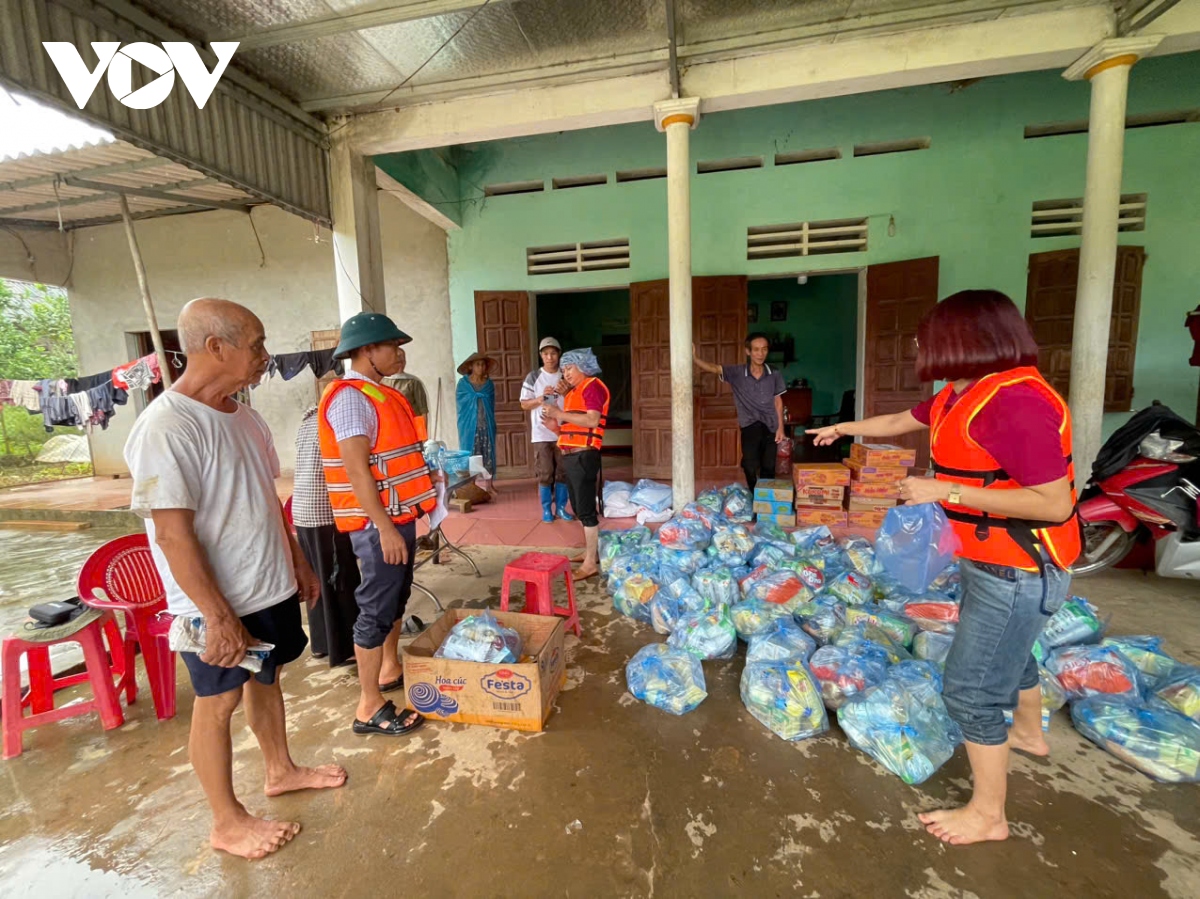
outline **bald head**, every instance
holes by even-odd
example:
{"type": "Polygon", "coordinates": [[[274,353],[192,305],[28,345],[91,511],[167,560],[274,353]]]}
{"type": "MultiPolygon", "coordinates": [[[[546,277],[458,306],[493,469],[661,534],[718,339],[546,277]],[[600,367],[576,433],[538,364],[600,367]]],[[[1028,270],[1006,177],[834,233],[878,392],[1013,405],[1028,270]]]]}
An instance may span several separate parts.
{"type": "Polygon", "coordinates": [[[179,314],[177,329],[182,349],[186,355],[191,356],[205,352],[208,339],[214,337],[236,347],[243,346],[248,333],[261,332],[262,324],[255,314],[242,305],[227,300],[214,298],[198,298],[187,303],[179,314]]]}

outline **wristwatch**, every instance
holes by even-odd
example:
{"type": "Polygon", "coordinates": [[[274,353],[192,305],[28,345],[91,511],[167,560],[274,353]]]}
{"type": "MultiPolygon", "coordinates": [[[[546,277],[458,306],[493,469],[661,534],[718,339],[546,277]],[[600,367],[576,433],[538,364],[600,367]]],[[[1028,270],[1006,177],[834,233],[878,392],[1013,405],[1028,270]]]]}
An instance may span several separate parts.
{"type": "Polygon", "coordinates": [[[958,483],[954,483],[950,486],[947,500],[951,504],[958,505],[962,503],[962,485],[958,483]]]}

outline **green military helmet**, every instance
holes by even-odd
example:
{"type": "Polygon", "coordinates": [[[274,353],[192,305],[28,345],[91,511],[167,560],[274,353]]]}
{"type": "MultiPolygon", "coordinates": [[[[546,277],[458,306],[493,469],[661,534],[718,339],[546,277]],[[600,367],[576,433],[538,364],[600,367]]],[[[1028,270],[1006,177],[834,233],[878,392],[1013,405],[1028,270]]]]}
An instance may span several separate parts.
{"type": "Polygon", "coordinates": [[[355,350],[373,344],[395,342],[401,345],[411,342],[412,338],[404,332],[386,315],[370,312],[361,312],[347,319],[341,326],[340,339],[334,354],[334,359],[345,359],[355,350]]]}

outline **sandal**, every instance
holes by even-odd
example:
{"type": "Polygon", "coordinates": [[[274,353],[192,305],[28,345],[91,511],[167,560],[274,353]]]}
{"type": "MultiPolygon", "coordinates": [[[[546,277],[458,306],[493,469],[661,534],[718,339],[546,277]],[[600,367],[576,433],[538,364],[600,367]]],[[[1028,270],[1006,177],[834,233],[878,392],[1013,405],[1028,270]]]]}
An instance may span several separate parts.
{"type": "Polygon", "coordinates": [[[395,680],[383,684],[379,684],[379,689],[381,693],[386,693],[401,689],[404,685],[403,673],[401,676],[395,680]]]}
{"type": "Polygon", "coordinates": [[[355,719],[353,723],[353,732],[360,735],[379,734],[392,736],[408,734],[422,726],[425,721],[424,717],[418,713],[407,710],[403,712],[397,712],[395,704],[389,699],[375,714],[367,723],[355,719]],[[403,720],[412,716],[413,720],[410,724],[404,725],[403,720]]]}

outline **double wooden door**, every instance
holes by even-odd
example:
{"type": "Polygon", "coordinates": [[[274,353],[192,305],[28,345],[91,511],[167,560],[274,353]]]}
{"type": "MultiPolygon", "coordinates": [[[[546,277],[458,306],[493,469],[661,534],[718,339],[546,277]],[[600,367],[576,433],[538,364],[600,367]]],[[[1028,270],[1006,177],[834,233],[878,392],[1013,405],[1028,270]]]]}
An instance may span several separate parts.
{"type": "Polygon", "coordinates": [[[526,291],[477,291],[475,295],[477,342],[480,351],[499,363],[490,376],[495,385],[496,449],[497,477],[518,478],[532,476],[532,464],[528,414],[520,409],[520,391],[525,378],[534,366],[530,340],[529,298],[526,291]]]}

